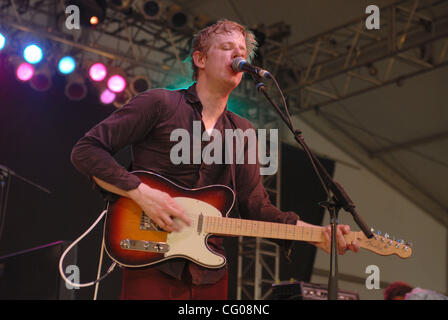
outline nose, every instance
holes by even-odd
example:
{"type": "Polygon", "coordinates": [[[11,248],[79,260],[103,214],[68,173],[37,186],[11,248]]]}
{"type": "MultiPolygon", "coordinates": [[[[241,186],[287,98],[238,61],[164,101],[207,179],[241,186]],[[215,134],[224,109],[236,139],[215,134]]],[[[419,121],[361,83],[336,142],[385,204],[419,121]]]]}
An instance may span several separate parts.
{"type": "Polygon", "coordinates": [[[239,48],[235,48],[233,52],[232,58],[234,59],[238,57],[245,58],[244,53],[244,51],[243,50],[239,48]]]}

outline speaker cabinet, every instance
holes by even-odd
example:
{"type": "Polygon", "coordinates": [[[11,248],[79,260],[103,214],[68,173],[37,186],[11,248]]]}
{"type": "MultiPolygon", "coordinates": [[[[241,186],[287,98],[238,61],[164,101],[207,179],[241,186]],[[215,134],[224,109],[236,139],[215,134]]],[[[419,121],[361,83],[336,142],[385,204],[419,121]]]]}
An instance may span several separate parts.
{"type": "MultiPolygon", "coordinates": [[[[328,300],[328,288],[326,285],[309,283],[301,281],[295,281],[293,282],[283,282],[276,284],[272,286],[272,293],[269,299],[276,300],[328,300]]],[[[344,290],[338,290],[337,300],[359,300],[359,296],[356,292],[344,290]]]]}

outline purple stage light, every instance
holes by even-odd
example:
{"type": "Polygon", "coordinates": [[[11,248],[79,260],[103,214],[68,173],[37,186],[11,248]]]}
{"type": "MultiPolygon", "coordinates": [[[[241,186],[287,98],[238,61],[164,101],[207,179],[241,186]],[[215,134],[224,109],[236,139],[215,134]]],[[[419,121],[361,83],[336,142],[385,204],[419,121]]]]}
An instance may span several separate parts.
{"type": "Polygon", "coordinates": [[[101,63],[97,63],[95,64],[94,64],[90,67],[89,72],[90,78],[94,81],[100,81],[104,80],[107,75],[107,68],[101,63]]]}
{"type": "Polygon", "coordinates": [[[24,82],[29,80],[33,77],[34,73],[34,68],[31,64],[24,62],[19,65],[16,71],[16,75],[19,80],[24,82]]]}
{"type": "Polygon", "coordinates": [[[100,99],[103,104],[108,104],[112,103],[115,99],[116,98],[116,94],[112,92],[108,89],[104,89],[101,94],[100,99]]]}
{"type": "Polygon", "coordinates": [[[122,92],[126,87],[126,81],[122,76],[118,75],[114,75],[110,77],[107,83],[108,89],[113,92],[118,93],[122,92]]]}

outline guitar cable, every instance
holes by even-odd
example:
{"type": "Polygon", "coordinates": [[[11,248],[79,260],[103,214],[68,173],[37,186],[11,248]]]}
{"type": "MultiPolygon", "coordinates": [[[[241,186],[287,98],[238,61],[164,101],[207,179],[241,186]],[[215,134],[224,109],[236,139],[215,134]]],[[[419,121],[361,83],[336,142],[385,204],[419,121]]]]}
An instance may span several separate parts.
{"type": "MultiPolygon", "coordinates": [[[[70,244],[63,253],[60,258],[59,263],[59,271],[61,276],[67,284],[74,288],[88,287],[96,284],[101,281],[111,273],[114,269],[117,264],[116,262],[113,262],[106,273],[100,277],[98,272],[98,278],[94,281],[82,284],[73,282],[68,279],[65,275],[63,271],[63,261],[68,252],[88,234],[89,234],[94,227],[98,224],[107,212],[107,210],[103,210],[102,212],[95,222],[78,238],[70,244]]],[[[100,265],[102,262],[102,255],[103,251],[102,249],[100,259],[100,265]]],[[[103,250],[103,245],[102,248],[103,250]]]]}

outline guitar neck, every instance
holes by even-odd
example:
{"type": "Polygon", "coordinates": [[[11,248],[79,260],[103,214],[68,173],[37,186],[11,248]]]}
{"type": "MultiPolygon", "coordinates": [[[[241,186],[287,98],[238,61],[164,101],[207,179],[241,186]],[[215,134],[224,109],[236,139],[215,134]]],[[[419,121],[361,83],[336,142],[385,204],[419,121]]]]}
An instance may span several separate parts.
{"type": "MultiPolygon", "coordinates": [[[[321,242],[325,241],[324,233],[321,228],[317,227],[299,226],[288,224],[259,221],[229,218],[205,216],[203,223],[203,230],[207,233],[218,235],[235,236],[242,236],[257,237],[279,239],[315,242],[321,242]]],[[[348,234],[349,238],[354,237],[354,235],[348,234]]]]}

